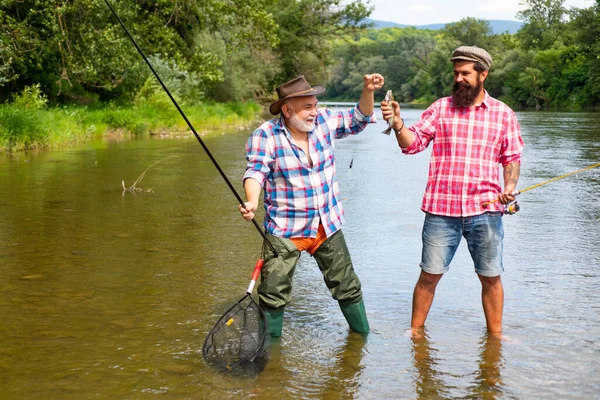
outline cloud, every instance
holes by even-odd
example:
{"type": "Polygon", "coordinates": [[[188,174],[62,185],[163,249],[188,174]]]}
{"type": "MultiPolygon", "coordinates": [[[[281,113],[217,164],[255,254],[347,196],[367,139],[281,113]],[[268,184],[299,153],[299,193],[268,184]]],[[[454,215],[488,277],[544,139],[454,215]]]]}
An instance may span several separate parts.
{"type": "MultiPolygon", "coordinates": [[[[370,18],[385,21],[390,21],[403,24],[418,25],[455,22],[467,17],[472,17],[480,19],[495,19],[516,20],[516,13],[526,7],[520,4],[523,0],[423,0],[417,2],[413,0],[368,0],[376,8],[370,18]]],[[[565,0],[564,6],[567,8],[572,7],[583,8],[592,7],[596,0],[565,0]]]]}
{"type": "Polygon", "coordinates": [[[415,4],[417,5],[413,5],[408,8],[410,11],[423,12],[430,11],[434,9],[432,8],[434,7],[420,4],[415,4]]]}
{"type": "Polygon", "coordinates": [[[484,12],[484,13],[515,14],[519,9],[519,0],[492,0],[477,6],[477,11],[484,12]]]}

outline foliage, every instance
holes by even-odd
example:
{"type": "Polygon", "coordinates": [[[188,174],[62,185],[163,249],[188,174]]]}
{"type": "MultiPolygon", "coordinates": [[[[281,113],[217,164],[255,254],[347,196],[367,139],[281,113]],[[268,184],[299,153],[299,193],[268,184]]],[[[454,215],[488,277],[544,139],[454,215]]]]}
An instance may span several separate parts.
{"type": "Polygon", "coordinates": [[[44,125],[43,114],[38,110],[30,110],[14,105],[0,106],[0,150],[15,150],[29,148],[42,147],[46,142],[48,132],[44,125]]]}
{"type": "MultiPolygon", "coordinates": [[[[326,84],[331,99],[356,100],[360,93],[363,74],[377,71],[386,77],[386,87],[394,90],[397,99],[404,102],[428,103],[441,96],[449,94],[452,82],[452,71],[448,60],[453,49],[460,45],[476,45],[487,49],[493,57],[493,65],[485,85],[489,93],[514,107],[571,108],[593,107],[600,102],[600,0],[586,9],[564,8],[565,0],[522,0],[525,9],[517,15],[525,22],[518,34],[494,34],[486,20],[467,18],[447,25],[439,31],[404,28],[369,29],[365,22],[372,8],[369,0],[113,0],[109,0],[177,101],[189,106],[219,102],[272,101],[274,87],[300,74],[304,74],[309,82],[326,84]]],[[[51,106],[77,104],[95,108],[112,103],[114,110],[132,102],[140,109],[173,110],[170,101],[103,0],[0,0],[0,101],[12,100],[27,87],[38,87],[35,97],[46,100],[51,106]]],[[[122,124],[130,117],[115,115],[100,124],[122,124]]],[[[133,131],[151,129],[130,122],[128,126],[133,131]]]]}
{"type": "Polygon", "coordinates": [[[483,48],[490,48],[493,43],[493,31],[490,25],[486,20],[469,17],[455,23],[447,24],[444,29],[444,33],[447,37],[455,40],[457,45],[468,45],[477,46],[483,48]]]}
{"type": "Polygon", "coordinates": [[[18,94],[14,94],[12,104],[8,104],[0,107],[0,150],[28,148],[43,146],[47,138],[47,133],[46,124],[40,111],[46,106],[47,99],[40,89],[40,84],[24,88],[22,92],[18,94]]]}
{"type": "Polygon", "coordinates": [[[564,7],[565,0],[525,0],[521,2],[528,8],[517,14],[517,17],[525,22],[524,25],[517,34],[522,44],[525,49],[546,49],[552,46],[561,36],[565,29],[564,19],[566,15],[566,11],[564,7]]]}
{"type": "MultiPolygon", "coordinates": [[[[133,96],[146,80],[148,70],[103,0],[82,0],[71,2],[58,2],[54,0],[5,0],[0,3],[3,19],[7,24],[0,34],[2,39],[16,31],[28,32],[20,38],[11,38],[13,60],[12,64],[14,87],[7,87],[8,92],[21,85],[39,83],[54,102],[78,101],[89,97],[85,93],[97,93],[100,99],[112,99],[133,96]]],[[[183,70],[193,74],[204,90],[222,80],[221,62],[213,52],[204,48],[197,39],[200,33],[208,32],[225,37],[231,47],[261,47],[266,44],[272,46],[277,42],[273,34],[276,25],[265,11],[262,0],[248,1],[234,0],[225,2],[215,0],[203,1],[193,0],[140,2],[131,0],[123,0],[112,4],[142,49],[149,54],[157,54],[167,62],[175,63],[183,70]]]]}
{"type": "MultiPolygon", "coordinates": [[[[184,102],[191,103],[203,98],[202,83],[195,74],[189,72],[174,63],[162,60],[160,56],[148,56],[149,61],[171,94],[179,104],[184,102]]],[[[159,107],[172,107],[171,101],[162,86],[154,75],[150,74],[136,95],[135,100],[136,104],[140,104],[148,102],[159,107]]]]}
{"type": "Polygon", "coordinates": [[[460,45],[474,45],[485,48],[492,55],[493,64],[484,86],[489,93],[516,108],[566,108],[570,109],[591,108],[600,103],[600,7],[600,0],[595,1],[595,6],[581,10],[575,8],[568,11],[563,7],[564,0],[527,0],[522,3],[528,7],[519,14],[525,22],[521,31],[514,35],[493,33],[487,21],[469,18],[447,25],[440,32],[402,28],[370,29],[366,33],[345,38],[346,42],[335,41],[337,63],[330,68],[332,77],[328,85],[328,94],[334,98],[346,100],[357,99],[359,77],[368,72],[375,71],[382,73],[386,80],[386,89],[392,89],[398,101],[428,104],[438,98],[449,94],[453,80],[450,59],[452,51],[460,45]]]}
{"type": "Polygon", "coordinates": [[[280,70],[277,58],[274,52],[267,48],[242,48],[232,51],[225,40],[215,35],[203,34],[199,39],[203,45],[212,49],[221,61],[222,80],[207,90],[206,97],[217,101],[238,101],[259,100],[265,97],[269,83],[280,70]]]}
{"type": "Polygon", "coordinates": [[[16,107],[25,109],[34,110],[38,110],[44,108],[48,100],[46,96],[41,91],[40,84],[36,84],[34,85],[25,87],[21,93],[13,95],[13,103],[16,107]]]}
{"type": "MultiPolygon", "coordinates": [[[[96,108],[77,106],[69,106],[35,109],[28,108],[12,103],[0,104],[0,151],[24,150],[38,148],[55,148],[78,143],[83,143],[109,136],[113,138],[147,135],[180,135],[189,133],[189,128],[174,107],[164,107],[149,103],[144,103],[138,106],[118,106],[112,103],[107,107],[96,108]]],[[[210,103],[198,104],[184,107],[186,115],[193,124],[197,132],[221,131],[255,122],[260,109],[259,105],[253,102],[241,103],[210,103]]]]}
{"type": "MultiPolygon", "coordinates": [[[[198,101],[214,99],[221,101],[238,101],[264,98],[280,80],[304,73],[311,77],[326,79],[325,70],[331,62],[331,49],[328,44],[330,37],[358,30],[369,11],[363,0],[344,1],[336,0],[169,0],[142,1],[128,0],[113,1],[109,0],[142,50],[162,67],[168,65],[170,71],[192,85],[191,93],[181,93],[184,84],[177,85],[178,95],[198,101]]],[[[92,105],[99,101],[127,102],[154,91],[148,69],[104,0],[59,1],[55,0],[0,0],[0,100],[6,99],[27,85],[38,84],[52,104],[78,103],[92,105]]]]}
{"type": "Polygon", "coordinates": [[[328,69],[334,61],[331,40],[341,36],[356,33],[368,26],[364,21],[371,11],[366,2],[359,0],[344,1],[340,0],[277,0],[268,8],[278,26],[277,35],[280,40],[276,50],[281,62],[281,72],[275,76],[271,83],[273,87],[300,74],[304,74],[309,82],[325,82],[328,77],[328,69]]]}
{"type": "Polygon", "coordinates": [[[591,104],[600,103],[600,1],[596,0],[594,6],[586,9],[573,9],[571,12],[571,21],[568,29],[574,33],[573,44],[579,48],[582,55],[581,63],[583,64],[581,74],[586,76],[586,84],[580,94],[581,95],[580,104],[591,104]]]}
{"type": "MultiPolygon", "coordinates": [[[[341,40],[337,42],[336,58],[340,60],[332,70],[332,78],[328,84],[328,96],[345,100],[356,100],[362,89],[362,78],[365,73],[374,72],[382,73],[386,80],[386,88],[394,91],[398,98],[413,100],[418,89],[405,91],[405,85],[425,66],[429,64],[431,55],[435,47],[436,42],[433,31],[419,31],[414,28],[399,29],[395,28],[386,28],[378,30],[369,30],[366,35],[357,36],[355,40],[349,43],[341,40]],[[403,96],[398,97],[401,89],[406,92],[403,96]]],[[[379,94],[384,93],[383,89],[379,94]]]]}

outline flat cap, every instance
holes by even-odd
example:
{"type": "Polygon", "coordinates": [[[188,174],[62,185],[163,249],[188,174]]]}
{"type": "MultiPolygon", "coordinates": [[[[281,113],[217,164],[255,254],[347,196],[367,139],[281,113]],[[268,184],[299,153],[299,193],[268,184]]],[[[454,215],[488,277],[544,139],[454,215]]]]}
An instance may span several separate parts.
{"type": "Polygon", "coordinates": [[[460,46],[453,52],[452,57],[450,61],[464,60],[468,61],[479,62],[488,70],[490,69],[492,62],[492,58],[489,53],[485,50],[481,48],[474,46],[460,46]]]}

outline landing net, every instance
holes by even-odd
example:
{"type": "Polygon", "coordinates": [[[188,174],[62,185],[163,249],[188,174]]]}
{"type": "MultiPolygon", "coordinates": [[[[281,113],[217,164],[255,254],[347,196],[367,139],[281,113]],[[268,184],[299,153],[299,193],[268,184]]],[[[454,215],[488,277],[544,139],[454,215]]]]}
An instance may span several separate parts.
{"type": "Polygon", "coordinates": [[[207,336],[203,348],[203,354],[206,360],[210,363],[230,371],[251,369],[262,370],[270,358],[270,337],[264,312],[254,300],[250,294],[246,294],[226,312],[219,319],[207,336]]]}

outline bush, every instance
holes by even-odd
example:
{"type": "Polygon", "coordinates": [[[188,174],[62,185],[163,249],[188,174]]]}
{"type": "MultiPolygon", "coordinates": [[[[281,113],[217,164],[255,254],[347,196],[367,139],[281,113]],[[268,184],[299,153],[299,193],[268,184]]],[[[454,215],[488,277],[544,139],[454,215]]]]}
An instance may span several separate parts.
{"type": "MultiPolygon", "coordinates": [[[[148,57],[150,62],[171,94],[178,103],[194,103],[204,98],[204,94],[201,80],[194,74],[173,63],[163,60],[157,55],[148,57]]],[[[143,85],[135,96],[135,103],[138,105],[148,105],[160,108],[165,107],[172,107],[172,102],[154,75],[150,74],[143,85]]]]}
{"type": "Polygon", "coordinates": [[[0,150],[12,150],[39,147],[43,146],[47,143],[48,133],[44,128],[43,121],[38,111],[25,109],[13,105],[0,106],[0,150]]]}
{"type": "Polygon", "coordinates": [[[13,96],[13,104],[20,108],[33,110],[37,110],[41,109],[45,107],[47,102],[47,97],[41,92],[40,83],[30,86],[26,86],[23,91],[18,94],[13,96]]]}
{"type": "Polygon", "coordinates": [[[147,126],[139,116],[135,109],[108,109],[106,113],[102,116],[102,122],[104,123],[109,127],[115,129],[123,128],[137,135],[141,134],[147,131],[147,126]]]}

